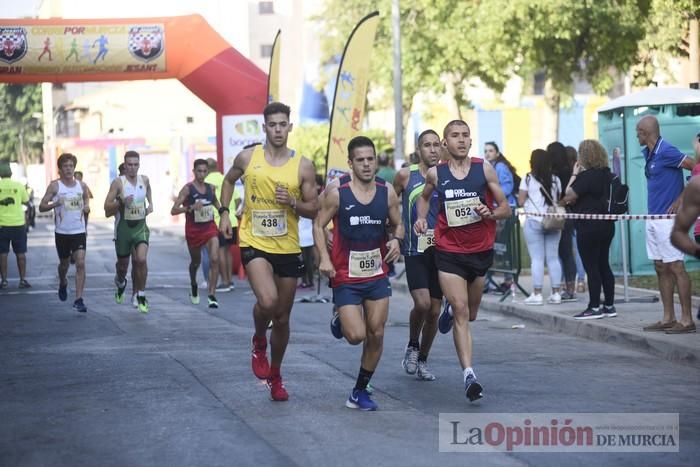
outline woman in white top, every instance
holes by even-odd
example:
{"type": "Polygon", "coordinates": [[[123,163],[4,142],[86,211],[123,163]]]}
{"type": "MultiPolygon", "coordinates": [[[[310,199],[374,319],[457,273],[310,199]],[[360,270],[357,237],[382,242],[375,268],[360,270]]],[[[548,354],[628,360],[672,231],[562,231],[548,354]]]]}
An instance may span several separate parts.
{"type": "MultiPolygon", "coordinates": [[[[544,305],[542,291],[544,279],[544,265],[546,261],[550,278],[552,292],[546,302],[550,304],[561,304],[560,285],[562,272],[558,252],[561,230],[545,230],[542,225],[543,217],[533,216],[528,216],[524,226],[524,233],[531,261],[533,293],[523,302],[528,305],[544,305]]],[[[545,213],[547,209],[558,201],[562,192],[560,179],[551,173],[551,163],[545,150],[537,149],[532,152],[530,160],[531,171],[521,180],[518,197],[519,206],[524,206],[525,212],[536,213],[545,213]]]]}

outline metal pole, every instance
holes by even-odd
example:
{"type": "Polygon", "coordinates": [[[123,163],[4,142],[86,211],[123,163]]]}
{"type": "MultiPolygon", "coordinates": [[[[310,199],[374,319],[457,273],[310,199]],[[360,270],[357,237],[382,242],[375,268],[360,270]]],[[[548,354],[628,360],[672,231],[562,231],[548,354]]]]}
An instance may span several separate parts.
{"type": "Polygon", "coordinates": [[[622,256],[623,281],[624,291],[624,299],[625,303],[629,303],[628,282],[628,269],[627,246],[626,232],[627,220],[622,219],[620,223],[620,245],[622,256]]]}
{"type": "Polygon", "coordinates": [[[400,17],[400,9],[399,0],[392,0],[392,27],[393,49],[393,75],[394,97],[395,121],[395,136],[394,161],[404,158],[403,110],[402,105],[402,82],[401,59],[401,40],[400,17]]]}

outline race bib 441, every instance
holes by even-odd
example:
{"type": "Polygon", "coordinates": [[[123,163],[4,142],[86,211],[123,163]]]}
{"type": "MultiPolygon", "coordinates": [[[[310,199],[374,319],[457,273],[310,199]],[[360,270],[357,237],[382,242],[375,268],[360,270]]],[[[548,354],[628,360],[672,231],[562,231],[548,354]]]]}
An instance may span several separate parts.
{"type": "Polygon", "coordinates": [[[146,215],[145,201],[141,201],[139,202],[135,201],[129,206],[125,206],[124,211],[124,218],[127,220],[141,220],[145,219],[146,215]]]}

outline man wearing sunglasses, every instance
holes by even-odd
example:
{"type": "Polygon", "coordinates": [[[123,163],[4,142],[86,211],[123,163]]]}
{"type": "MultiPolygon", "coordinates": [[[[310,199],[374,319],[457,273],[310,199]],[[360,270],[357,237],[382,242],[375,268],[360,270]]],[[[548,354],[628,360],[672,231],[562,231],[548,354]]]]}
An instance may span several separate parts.
{"type": "MultiPolygon", "coordinates": [[[[644,327],[644,331],[663,332],[674,334],[696,332],[691,313],[691,286],[689,277],[684,266],[684,254],[671,244],[671,233],[674,221],[670,219],[655,219],[646,221],[646,246],[649,259],[653,260],[659,283],[659,289],[663,306],[663,320],[644,327]],[[682,313],[680,321],[676,321],[673,298],[675,284],[677,284],[682,313]]],[[[648,202],[648,214],[676,214],[684,186],[683,169],[691,170],[695,165],[693,158],[687,156],[661,137],[658,120],[654,116],[648,115],[640,119],[636,127],[637,136],[645,161],[645,175],[647,180],[648,202]]]]}

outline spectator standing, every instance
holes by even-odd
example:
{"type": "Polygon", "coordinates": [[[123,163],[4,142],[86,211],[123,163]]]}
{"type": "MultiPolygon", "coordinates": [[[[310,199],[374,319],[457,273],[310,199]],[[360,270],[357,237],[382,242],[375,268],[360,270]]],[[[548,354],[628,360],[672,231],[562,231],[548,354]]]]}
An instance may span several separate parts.
{"type": "MultiPolygon", "coordinates": [[[[674,219],[655,219],[646,221],[646,246],[649,259],[653,260],[659,283],[659,289],[664,310],[662,320],[645,327],[643,331],[665,331],[670,334],[695,332],[695,326],[692,320],[691,309],[691,286],[689,277],[685,269],[683,253],[672,245],[670,239],[674,219]],[[673,293],[677,284],[682,313],[681,320],[677,322],[675,316],[673,293]]],[[[677,211],[684,185],[682,169],[692,170],[696,164],[693,159],[683,154],[675,147],[661,137],[658,120],[654,116],[648,115],[641,118],[637,124],[636,131],[645,161],[645,175],[647,179],[648,205],[648,214],[672,214],[677,211]]]]}
{"type": "MultiPolygon", "coordinates": [[[[523,301],[527,305],[544,305],[542,293],[544,278],[544,265],[546,261],[549,273],[552,292],[547,301],[550,304],[560,304],[561,265],[559,260],[558,249],[561,234],[561,230],[546,230],[543,226],[543,218],[536,216],[528,216],[524,228],[524,233],[531,261],[533,293],[523,301]]],[[[558,199],[561,192],[561,183],[558,177],[552,173],[551,162],[547,152],[541,149],[537,149],[532,152],[530,161],[531,171],[521,181],[518,199],[519,204],[524,207],[526,212],[543,213],[558,199]]]]}
{"type": "MultiPolygon", "coordinates": [[[[498,146],[494,141],[485,143],[484,151],[484,157],[495,169],[498,177],[499,183],[507,199],[509,205],[513,210],[517,205],[517,189],[516,185],[517,171],[501,152],[498,146]]],[[[504,273],[504,282],[498,286],[498,291],[504,293],[509,290],[513,281],[513,276],[509,273],[504,273]]],[[[486,278],[485,293],[488,291],[491,280],[492,273],[488,272],[486,278]]],[[[506,223],[504,219],[498,223],[506,223]]]]}
{"type": "MultiPolygon", "coordinates": [[[[614,291],[615,285],[614,276],[609,264],[609,252],[615,231],[614,220],[605,220],[575,219],[575,226],[577,234],[577,243],[588,279],[589,301],[585,310],[575,315],[574,318],[580,320],[596,319],[617,316],[614,304],[614,291]],[[604,306],[600,307],[600,298],[601,286],[605,297],[604,306]]],[[[608,165],[608,155],[601,144],[594,140],[583,140],[579,147],[579,160],[574,166],[571,178],[562,201],[562,205],[571,205],[575,213],[590,214],[607,214],[607,201],[612,174],[608,165]]]]}
{"type": "Polygon", "coordinates": [[[3,162],[0,167],[0,288],[8,288],[8,258],[10,246],[15,254],[19,276],[19,289],[31,288],[25,277],[26,273],[27,232],[25,225],[25,216],[22,206],[29,201],[28,193],[24,185],[11,179],[12,173],[10,165],[3,162]]]}
{"type": "MultiPolygon", "coordinates": [[[[566,219],[561,234],[558,250],[559,257],[563,272],[562,281],[565,287],[561,294],[562,301],[566,302],[573,301],[578,301],[575,294],[576,266],[573,247],[574,224],[573,219],[566,219]]],[[[565,146],[559,142],[553,142],[547,146],[547,152],[552,164],[552,173],[559,178],[562,187],[567,187],[572,173],[573,164],[569,162],[565,146]]],[[[565,195],[561,191],[560,196],[565,195]]]]}

